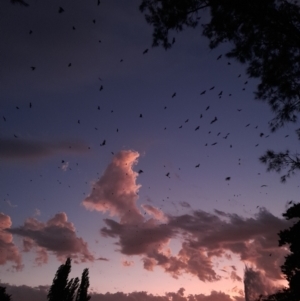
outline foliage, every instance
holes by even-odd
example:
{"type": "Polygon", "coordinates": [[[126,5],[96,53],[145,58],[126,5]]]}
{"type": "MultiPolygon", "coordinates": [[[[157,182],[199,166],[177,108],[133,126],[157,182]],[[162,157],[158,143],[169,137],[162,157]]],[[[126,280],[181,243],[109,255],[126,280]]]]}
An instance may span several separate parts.
{"type": "Polygon", "coordinates": [[[66,264],[63,264],[59,267],[53,280],[53,282],[49,290],[47,297],[48,301],[64,301],[67,299],[68,293],[67,289],[66,289],[68,285],[68,277],[71,270],[71,260],[72,259],[68,258],[65,263],[66,264]]]}
{"type": "Polygon", "coordinates": [[[268,150],[264,155],[260,157],[260,161],[265,164],[267,164],[267,171],[274,171],[278,172],[278,173],[287,168],[289,168],[288,169],[287,173],[281,176],[281,182],[286,182],[287,178],[294,174],[297,169],[300,170],[300,159],[298,155],[297,154],[291,155],[290,154],[289,149],[284,152],[280,152],[276,153],[272,150],[268,150]]]}
{"type": "Polygon", "coordinates": [[[87,301],[92,297],[88,296],[89,278],[89,275],[88,277],[89,272],[87,268],[85,269],[84,270],[82,274],[81,281],[81,282],[77,292],[76,301],[87,301]]]}
{"type": "Polygon", "coordinates": [[[300,279],[300,242],[299,238],[300,228],[300,203],[297,203],[288,209],[283,215],[287,220],[298,219],[291,227],[285,230],[279,232],[279,246],[287,245],[290,251],[288,255],[286,256],[284,264],[281,267],[282,272],[285,276],[288,282],[288,287],[270,296],[261,298],[262,300],[267,301],[300,301],[300,285],[299,287],[300,279]]]}
{"type": "Polygon", "coordinates": [[[8,295],[6,292],[6,287],[4,287],[0,286],[0,300],[3,301],[11,301],[11,295],[8,295]]]}
{"type": "MultiPolygon", "coordinates": [[[[256,98],[267,102],[276,115],[269,123],[272,132],[290,122],[296,123],[300,110],[300,9],[298,1],[291,2],[284,0],[247,0],[243,1],[237,0],[141,0],[140,9],[145,15],[146,21],[153,26],[153,46],[161,45],[166,49],[170,49],[176,40],[170,36],[174,32],[179,32],[188,27],[194,28],[198,26],[202,15],[207,15],[206,11],[209,10],[210,16],[209,22],[202,24],[202,35],[206,36],[210,41],[209,45],[212,50],[222,43],[229,43],[233,48],[225,55],[230,58],[234,58],[241,63],[247,64],[247,73],[249,77],[261,79],[255,94],[256,98]]],[[[297,154],[291,157],[287,154],[273,152],[271,157],[269,152],[262,157],[261,162],[268,164],[268,170],[279,171],[284,168],[289,168],[289,172],[281,178],[284,182],[294,171],[300,169],[299,164],[293,164],[299,160],[297,154]]]]}
{"type": "Polygon", "coordinates": [[[88,277],[89,272],[87,268],[83,271],[80,284],[79,283],[79,279],[78,277],[68,280],[68,277],[71,270],[71,259],[67,258],[66,262],[58,268],[52,284],[47,295],[48,301],[87,301],[91,298],[88,294],[89,280],[89,275],[88,277]]]}
{"type": "Polygon", "coordinates": [[[79,279],[77,276],[75,279],[73,278],[69,281],[66,287],[67,294],[66,299],[66,301],[73,301],[75,297],[75,294],[78,288],[79,284],[79,279]]]}

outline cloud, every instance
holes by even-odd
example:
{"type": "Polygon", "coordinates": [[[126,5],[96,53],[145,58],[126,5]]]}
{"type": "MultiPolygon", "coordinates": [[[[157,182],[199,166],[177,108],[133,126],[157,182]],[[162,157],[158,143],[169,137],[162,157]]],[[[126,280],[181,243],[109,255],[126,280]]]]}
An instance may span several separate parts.
{"type": "Polygon", "coordinates": [[[100,257],[95,260],[104,261],[109,261],[109,259],[102,257],[100,257]]]}
{"type": "Polygon", "coordinates": [[[233,281],[237,281],[241,282],[242,280],[242,278],[241,277],[237,275],[236,271],[231,271],[230,276],[231,280],[233,281]]]}
{"type": "Polygon", "coordinates": [[[173,237],[169,227],[159,224],[154,220],[150,219],[142,223],[136,224],[121,224],[113,220],[109,219],[104,219],[107,226],[101,229],[102,235],[106,237],[116,237],[120,239],[118,245],[122,254],[129,255],[133,255],[154,254],[163,249],[164,246],[169,242],[169,238],[173,237]]]}
{"type": "Polygon", "coordinates": [[[239,296],[231,298],[230,296],[222,292],[213,291],[208,295],[201,294],[189,295],[186,298],[184,295],[185,288],[180,288],[177,293],[166,293],[166,295],[170,301],[220,301],[230,301],[234,300],[239,301],[244,301],[243,298],[239,297],[239,296]]]}
{"type": "Polygon", "coordinates": [[[32,216],[40,216],[41,214],[41,213],[40,209],[36,208],[34,211],[34,215],[32,216]]]}
{"type": "Polygon", "coordinates": [[[121,224],[108,218],[105,221],[108,227],[101,228],[102,235],[108,237],[115,237],[119,238],[118,246],[120,247],[119,251],[123,254],[128,255],[139,255],[143,256],[144,268],[150,271],[156,266],[162,267],[166,272],[171,274],[174,278],[178,278],[183,273],[189,273],[197,276],[200,280],[207,281],[214,281],[220,279],[220,278],[213,269],[212,261],[205,255],[206,251],[204,248],[200,249],[194,248],[185,243],[182,245],[182,249],[177,256],[173,256],[168,246],[170,239],[175,236],[174,229],[165,224],[159,224],[155,219],[149,219],[142,223],[133,225],[121,224]]]}
{"type": "Polygon", "coordinates": [[[290,226],[291,222],[274,216],[262,207],[259,212],[252,218],[244,218],[235,214],[228,214],[223,212],[222,216],[213,214],[198,210],[194,211],[192,215],[169,216],[169,226],[186,234],[182,236],[188,243],[190,247],[201,250],[205,250],[208,258],[219,257],[223,256],[229,251],[239,256],[242,261],[248,262],[254,264],[257,268],[265,271],[267,277],[276,280],[283,279],[279,268],[283,261],[286,254],[286,249],[278,247],[278,232],[290,226]]]}
{"type": "MultiPolygon", "coordinates": [[[[141,255],[145,270],[151,271],[157,266],[161,267],[168,273],[177,278],[184,273],[188,273],[198,277],[201,281],[216,281],[220,279],[213,262],[221,258],[231,259],[231,254],[236,254],[243,262],[253,264],[257,268],[265,271],[265,276],[277,281],[283,279],[280,269],[287,251],[283,248],[278,248],[278,232],[287,227],[292,223],[274,216],[265,209],[261,209],[253,218],[244,218],[238,215],[223,213],[218,215],[199,210],[192,213],[178,216],[168,216],[168,222],[162,224],[159,220],[151,218],[136,224],[123,224],[110,219],[105,219],[106,227],[101,229],[101,234],[106,237],[118,238],[118,251],[126,255],[141,255]],[[177,254],[172,254],[168,246],[171,239],[182,239],[181,248],[177,254]]],[[[233,270],[229,276],[233,281],[241,281],[241,277],[233,270]]]]}
{"type": "Polygon", "coordinates": [[[268,280],[263,274],[263,273],[251,267],[245,266],[244,281],[245,301],[249,301],[256,300],[258,299],[260,295],[266,296],[271,294],[275,292],[276,288],[274,287],[273,283],[268,280]]]}
{"type": "Polygon", "coordinates": [[[191,205],[187,202],[183,201],[178,203],[180,204],[180,205],[185,208],[191,208],[191,205]]]}
{"type": "Polygon", "coordinates": [[[83,205],[90,210],[95,210],[103,212],[109,211],[111,216],[118,216],[122,223],[137,223],[142,222],[143,218],[136,204],[139,195],[137,195],[140,185],[136,184],[136,179],[139,174],[131,169],[137,162],[137,158],[139,157],[139,153],[134,151],[122,151],[114,156],[112,163],[109,164],[101,178],[93,185],[93,189],[90,195],[83,201],[83,205]]]}
{"type": "Polygon", "coordinates": [[[25,160],[32,159],[38,159],[48,157],[60,153],[80,153],[84,152],[88,150],[88,146],[84,143],[80,141],[71,141],[45,142],[42,141],[28,140],[17,138],[0,138],[0,158],[15,160],[16,159],[21,159],[25,160]]]}
{"type": "Polygon", "coordinates": [[[18,207],[17,206],[16,204],[12,204],[12,202],[8,199],[3,200],[11,207],[14,208],[18,207]]]}
{"type": "Polygon", "coordinates": [[[156,220],[165,221],[167,221],[167,218],[163,212],[159,209],[151,205],[147,204],[142,204],[141,206],[148,214],[153,216],[156,220]]]}
{"type": "MultiPolygon", "coordinates": [[[[195,210],[190,213],[176,216],[165,214],[160,210],[149,204],[141,206],[151,217],[142,214],[136,204],[140,186],[136,183],[138,175],[133,169],[139,156],[136,151],[119,151],[108,166],[101,177],[93,186],[90,194],[82,203],[88,209],[103,212],[108,211],[112,217],[116,217],[119,221],[108,218],[104,220],[106,226],[101,229],[102,236],[116,238],[117,251],[125,255],[139,255],[146,270],[153,271],[155,267],[160,267],[175,278],[185,273],[191,274],[203,281],[216,281],[222,278],[217,271],[217,262],[222,259],[231,260],[232,255],[238,256],[242,262],[253,264],[257,269],[265,271],[265,276],[275,280],[283,280],[280,269],[287,251],[283,248],[278,248],[278,232],[288,227],[291,222],[274,216],[264,208],[260,208],[259,212],[251,218],[245,218],[236,214],[231,214],[218,210],[213,213],[206,212],[201,210],[195,210]],[[172,253],[169,244],[172,239],[181,240],[181,248],[176,255],[172,253]]],[[[235,281],[241,281],[241,276],[234,271],[225,275],[235,281]]],[[[188,203],[182,201],[181,206],[188,208],[188,203]]]]}
{"type": "Polygon", "coordinates": [[[53,253],[59,260],[64,261],[66,257],[72,257],[77,262],[81,262],[94,261],[95,259],[88,249],[87,243],[81,238],[76,236],[76,230],[73,224],[67,220],[67,215],[63,212],[57,214],[45,223],[41,222],[34,218],[27,218],[23,226],[7,229],[8,232],[23,237],[23,247],[25,252],[35,249],[37,255],[36,262],[39,265],[46,263],[48,259],[48,252],[53,253]]]}
{"type": "Polygon", "coordinates": [[[49,288],[49,286],[42,286],[32,287],[24,285],[19,286],[15,285],[11,285],[6,283],[1,283],[0,286],[2,286],[6,287],[6,291],[12,298],[12,300],[25,301],[29,300],[32,301],[40,301],[45,300],[47,299],[47,295],[49,288]]]}
{"type": "MultiPolygon", "coordinates": [[[[212,291],[209,295],[199,294],[190,295],[184,296],[184,288],[180,288],[177,292],[168,292],[161,296],[148,293],[144,291],[139,292],[137,291],[129,293],[118,292],[114,293],[110,293],[108,292],[104,294],[100,293],[92,292],[90,289],[89,295],[91,296],[91,300],[96,301],[137,301],[135,300],[144,301],[244,301],[244,298],[239,296],[231,297],[229,295],[222,292],[212,291]]],[[[12,300],[25,301],[29,300],[33,301],[37,301],[46,300],[49,286],[44,286],[32,287],[24,285],[20,286],[12,285],[4,283],[0,285],[7,288],[7,293],[12,295],[12,300]]]]}
{"type": "Polygon", "coordinates": [[[61,168],[64,172],[67,171],[67,170],[69,166],[69,162],[66,162],[62,164],[61,168]]]}
{"type": "Polygon", "coordinates": [[[134,263],[133,261],[126,260],[122,260],[122,265],[125,267],[129,267],[135,264],[134,263]]]}
{"type": "Polygon", "coordinates": [[[144,301],[244,301],[243,297],[232,297],[232,298],[228,295],[222,292],[212,291],[209,295],[199,294],[184,296],[184,289],[180,288],[177,292],[168,292],[164,295],[158,296],[160,295],[155,295],[145,292],[134,292],[126,294],[122,292],[101,294],[95,293],[90,294],[94,301],[120,301],[118,300],[127,301],[137,301],[135,300],[144,301]]]}
{"type": "Polygon", "coordinates": [[[23,266],[22,267],[22,262],[20,254],[18,249],[13,242],[13,236],[9,233],[6,230],[10,228],[12,224],[10,217],[0,212],[0,265],[3,265],[9,262],[13,262],[14,263],[13,267],[17,270],[21,270],[23,266]]]}

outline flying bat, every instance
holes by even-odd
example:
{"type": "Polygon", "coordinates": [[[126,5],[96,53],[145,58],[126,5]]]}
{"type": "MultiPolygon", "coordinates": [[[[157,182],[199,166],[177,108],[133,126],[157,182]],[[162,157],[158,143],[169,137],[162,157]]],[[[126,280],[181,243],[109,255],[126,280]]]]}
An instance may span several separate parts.
{"type": "Polygon", "coordinates": [[[210,123],[211,124],[212,124],[218,120],[216,116],[210,123]]]}

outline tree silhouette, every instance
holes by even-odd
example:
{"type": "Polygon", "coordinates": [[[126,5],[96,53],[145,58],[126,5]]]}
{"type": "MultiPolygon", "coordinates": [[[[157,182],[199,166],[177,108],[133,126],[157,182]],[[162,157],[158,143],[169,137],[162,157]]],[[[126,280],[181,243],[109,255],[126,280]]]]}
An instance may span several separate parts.
{"type": "Polygon", "coordinates": [[[77,292],[76,301],[86,301],[90,300],[91,296],[88,296],[89,280],[89,272],[87,268],[85,269],[84,269],[82,274],[81,281],[80,285],[77,292]]]}
{"type": "Polygon", "coordinates": [[[6,287],[0,286],[0,300],[3,301],[11,301],[11,295],[8,295],[6,292],[6,287]]]}
{"type": "Polygon", "coordinates": [[[279,246],[287,245],[289,249],[290,253],[286,256],[284,264],[281,267],[282,272],[285,276],[288,282],[288,287],[281,290],[276,293],[266,297],[262,297],[261,300],[268,301],[300,301],[300,241],[299,237],[300,229],[300,203],[297,203],[288,209],[283,215],[287,220],[298,219],[291,227],[285,230],[279,232],[279,246]]]}
{"type": "MultiPolygon", "coordinates": [[[[225,55],[230,58],[234,58],[241,63],[248,65],[246,71],[249,77],[261,79],[254,94],[256,98],[267,102],[276,115],[269,123],[272,132],[288,123],[296,123],[300,110],[300,9],[298,0],[292,2],[288,0],[247,0],[243,1],[237,0],[142,0],[140,7],[141,12],[145,14],[146,21],[153,26],[153,46],[162,46],[166,49],[171,48],[175,41],[172,32],[179,32],[188,27],[194,28],[198,26],[203,15],[207,18],[207,10],[209,10],[210,17],[208,22],[201,24],[202,34],[210,40],[209,46],[212,50],[224,42],[232,45],[232,49],[225,55]]],[[[288,168],[289,172],[281,178],[282,182],[295,171],[300,169],[299,164],[294,164],[300,160],[297,154],[291,156],[286,153],[268,151],[261,158],[261,162],[268,164],[267,170],[280,172],[283,168],[288,168]]],[[[299,139],[300,128],[297,132],[299,139]]]]}
{"type": "Polygon", "coordinates": [[[88,294],[89,282],[89,272],[87,268],[83,270],[80,285],[79,284],[79,277],[69,279],[68,281],[68,277],[71,270],[71,259],[67,258],[66,262],[59,267],[56,273],[51,286],[48,293],[47,297],[48,301],[87,301],[91,298],[88,294]]]}
{"type": "Polygon", "coordinates": [[[77,277],[74,279],[73,277],[68,283],[66,289],[67,294],[66,299],[66,301],[73,301],[75,297],[75,294],[78,288],[79,284],[79,278],[77,277]]]}
{"type": "Polygon", "coordinates": [[[71,259],[67,258],[66,262],[59,267],[53,280],[53,282],[49,290],[47,297],[48,301],[66,301],[69,294],[69,290],[67,288],[69,283],[68,281],[68,277],[71,270],[71,259]]]}
{"type": "Polygon", "coordinates": [[[288,151],[275,153],[274,151],[270,150],[268,150],[264,155],[260,157],[260,161],[265,164],[267,164],[267,171],[275,171],[279,173],[284,169],[288,169],[287,173],[281,176],[281,180],[282,182],[286,182],[287,177],[288,178],[295,173],[296,170],[300,170],[300,158],[298,154],[290,155],[289,149],[288,151]]]}

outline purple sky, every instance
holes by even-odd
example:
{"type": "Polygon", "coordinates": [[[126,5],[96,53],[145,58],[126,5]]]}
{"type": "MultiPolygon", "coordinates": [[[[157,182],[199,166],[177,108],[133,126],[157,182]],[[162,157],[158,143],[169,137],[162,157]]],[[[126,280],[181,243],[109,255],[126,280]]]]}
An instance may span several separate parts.
{"type": "Polygon", "coordinates": [[[36,301],[43,299],[58,267],[69,256],[73,257],[72,277],[79,276],[85,267],[89,268],[93,300],[112,301],[122,298],[130,300],[219,301],[244,300],[243,277],[245,265],[253,266],[260,280],[261,289],[267,292],[284,283],[280,270],[286,250],[278,248],[278,231],[290,225],[281,216],[290,200],[298,201],[299,189],[297,177],[293,177],[284,184],[280,184],[280,175],[268,172],[258,159],[267,149],[298,151],[294,125],[288,125],[274,134],[269,132],[268,122],[273,116],[267,104],[254,99],[253,93],[258,82],[248,78],[243,66],[224,57],[228,44],[212,51],[208,47],[208,40],[201,36],[200,28],[178,34],[173,49],[151,48],[151,29],[138,9],[139,1],[103,0],[98,7],[96,1],[63,0],[28,1],[29,8],[2,2],[0,13],[0,88],[1,92],[0,109],[0,280],[18,300],[25,301],[28,294],[36,301]],[[64,13],[57,13],[62,6],[64,13]]]}

